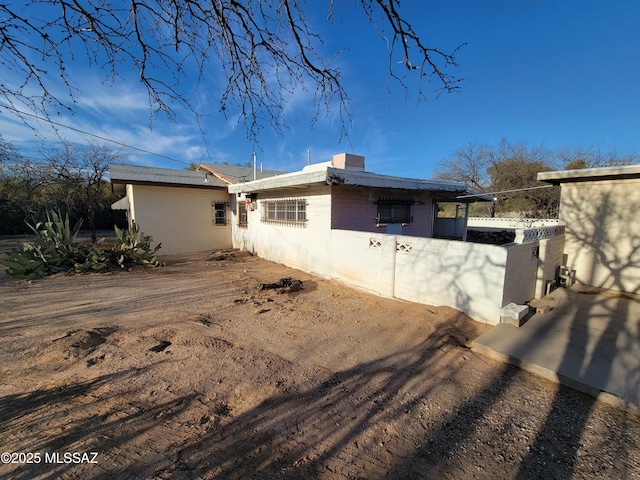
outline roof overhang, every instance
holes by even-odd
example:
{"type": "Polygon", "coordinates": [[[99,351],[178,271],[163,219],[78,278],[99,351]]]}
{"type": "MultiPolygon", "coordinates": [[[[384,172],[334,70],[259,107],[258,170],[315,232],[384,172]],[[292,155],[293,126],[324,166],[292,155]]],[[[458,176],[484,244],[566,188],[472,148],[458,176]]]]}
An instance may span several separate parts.
{"type": "Polygon", "coordinates": [[[555,185],[563,183],[610,180],[619,179],[640,178],[640,165],[623,166],[605,167],[582,169],[558,171],[539,172],[537,176],[538,180],[555,185]]]}
{"type": "Polygon", "coordinates": [[[437,201],[455,201],[461,203],[469,203],[479,201],[493,201],[492,196],[471,192],[465,183],[431,180],[427,180],[390,176],[361,171],[330,167],[318,166],[322,168],[305,169],[301,171],[234,185],[228,185],[228,191],[233,194],[248,193],[269,190],[293,188],[298,188],[315,184],[325,184],[337,186],[344,185],[401,190],[431,192],[437,201]]]}
{"type": "Polygon", "coordinates": [[[140,185],[170,187],[203,188],[207,189],[212,188],[226,188],[227,184],[221,180],[205,172],[201,172],[190,170],[179,170],[163,168],[147,167],[133,165],[111,164],[109,171],[109,178],[113,186],[129,184],[140,185]]]}

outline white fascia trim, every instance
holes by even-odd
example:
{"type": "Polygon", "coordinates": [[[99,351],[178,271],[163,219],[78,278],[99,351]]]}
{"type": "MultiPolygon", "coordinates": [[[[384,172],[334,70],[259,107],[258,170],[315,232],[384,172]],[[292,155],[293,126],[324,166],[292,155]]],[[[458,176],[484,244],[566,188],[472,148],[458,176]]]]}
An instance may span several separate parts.
{"type": "Polygon", "coordinates": [[[327,172],[325,168],[323,170],[307,172],[295,172],[253,181],[231,185],[228,186],[228,192],[232,194],[243,193],[248,193],[263,190],[274,189],[318,183],[324,183],[327,179],[327,172]]]}

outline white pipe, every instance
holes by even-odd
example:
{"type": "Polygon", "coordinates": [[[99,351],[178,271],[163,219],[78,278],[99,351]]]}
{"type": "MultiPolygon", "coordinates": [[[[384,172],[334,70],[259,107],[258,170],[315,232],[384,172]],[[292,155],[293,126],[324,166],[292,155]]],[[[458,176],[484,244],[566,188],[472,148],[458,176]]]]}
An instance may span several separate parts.
{"type": "Polygon", "coordinates": [[[257,180],[257,167],[256,158],[256,154],[257,153],[253,152],[253,179],[254,181],[257,180]]]}

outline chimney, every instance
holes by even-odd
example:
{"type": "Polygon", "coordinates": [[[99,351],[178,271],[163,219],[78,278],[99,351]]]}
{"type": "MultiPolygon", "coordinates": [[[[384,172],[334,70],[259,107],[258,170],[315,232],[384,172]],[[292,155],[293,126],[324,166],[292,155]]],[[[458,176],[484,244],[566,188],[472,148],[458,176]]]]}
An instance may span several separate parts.
{"type": "Polygon", "coordinates": [[[341,153],[333,156],[332,162],[332,166],[335,168],[347,169],[348,170],[364,171],[364,157],[362,156],[346,153],[341,153]]]}

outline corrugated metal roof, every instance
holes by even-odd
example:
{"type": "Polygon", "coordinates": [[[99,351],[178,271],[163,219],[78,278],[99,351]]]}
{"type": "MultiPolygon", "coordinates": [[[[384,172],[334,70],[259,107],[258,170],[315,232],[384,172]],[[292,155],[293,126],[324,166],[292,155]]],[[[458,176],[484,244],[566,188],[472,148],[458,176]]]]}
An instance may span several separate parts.
{"type": "Polygon", "coordinates": [[[179,185],[203,188],[215,188],[226,187],[228,184],[213,176],[201,171],[171,169],[118,164],[111,164],[109,170],[110,181],[114,184],[124,184],[128,183],[137,184],[148,184],[179,185]]]}
{"type": "MultiPolygon", "coordinates": [[[[200,167],[213,173],[218,173],[222,178],[226,179],[231,183],[242,183],[252,181],[254,180],[254,170],[252,166],[242,166],[222,164],[200,164],[200,167]]],[[[289,172],[274,170],[261,170],[259,167],[256,172],[256,179],[260,180],[261,179],[284,174],[289,172]]]]}

